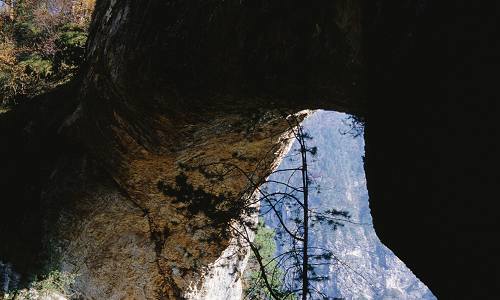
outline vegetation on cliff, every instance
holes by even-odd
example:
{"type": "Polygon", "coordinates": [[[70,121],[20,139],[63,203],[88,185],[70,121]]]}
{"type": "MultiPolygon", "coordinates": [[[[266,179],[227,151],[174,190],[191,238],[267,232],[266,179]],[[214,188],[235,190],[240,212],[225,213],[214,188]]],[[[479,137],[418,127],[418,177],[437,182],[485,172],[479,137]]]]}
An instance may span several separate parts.
{"type": "MultiPolygon", "coordinates": [[[[263,219],[259,219],[254,241],[254,243],[258,250],[262,258],[262,262],[272,270],[276,271],[271,278],[271,286],[275,289],[281,289],[283,284],[282,280],[283,273],[281,269],[277,268],[277,262],[273,259],[277,250],[275,238],[276,235],[274,230],[266,226],[263,219]]],[[[270,299],[271,296],[265,285],[262,281],[262,274],[256,257],[254,253],[251,253],[249,259],[246,271],[245,282],[245,294],[247,298],[256,299],[270,299]]],[[[295,299],[292,294],[286,299],[295,299]]]]}
{"type": "Polygon", "coordinates": [[[297,119],[290,118],[289,123],[296,144],[294,149],[285,157],[292,162],[292,166],[288,168],[279,168],[271,174],[285,174],[286,180],[281,181],[268,178],[263,186],[257,188],[260,194],[264,213],[270,213],[278,219],[280,224],[276,230],[283,248],[272,259],[275,265],[270,268],[266,265],[261,264],[261,273],[267,273],[273,279],[278,268],[284,271],[278,275],[283,285],[278,291],[271,291],[274,287],[266,285],[273,299],[288,299],[292,294],[304,300],[317,297],[324,299],[329,297],[320,290],[315,289],[312,283],[327,280],[328,276],[318,274],[315,268],[325,265],[335,265],[339,261],[331,249],[324,247],[313,247],[310,236],[314,227],[322,223],[332,228],[331,232],[344,225],[344,222],[349,222],[350,216],[348,212],[332,208],[320,210],[309,203],[312,192],[320,193],[320,187],[310,173],[309,168],[318,150],[316,146],[310,146],[309,143],[312,137],[303,127],[297,119]],[[283,215],[283,211],[290,211],[293,224],[287,224],[283,215]],[[270,184],[275,185],[274,189],[268,190],[270,184]]]}
{"type": "Polygon", "coordinates": [[[75,292],[72,288],[73,283],[74,284],[76,276],[70,273],[57,271],[53,271],[48,274],[40,278],[34,278],[34,279],[27,288],[8,291],[8,293],[4,295],[2,299],[13,300],[27,300],[50,299],[65,299],[69,298],[72,299],[77,296],[75,292]]]}
{"type": "Polygon", "coordinates": [[[52,89],[57,86],[70,80],[76,73],[83,60],[88,28],[95,0],[80,0],[76,1],[54,0],[37,1],[33,0],[22,0],[16,1],[2,0],[0,4],[0,107],[10,107],[32,97],[52,89]]]}

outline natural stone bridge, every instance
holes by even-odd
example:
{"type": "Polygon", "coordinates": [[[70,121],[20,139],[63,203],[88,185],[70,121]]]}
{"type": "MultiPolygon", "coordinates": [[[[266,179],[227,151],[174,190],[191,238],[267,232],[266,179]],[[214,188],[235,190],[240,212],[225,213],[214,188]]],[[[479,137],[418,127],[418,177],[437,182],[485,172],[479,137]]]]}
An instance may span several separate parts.
{"type": "MultiPolygon", "coordinates": [[[[1,148],[2,171],[0,175],[4,209],[0,228],[3,239],[0,254],[28,273],[39,262],[79,273],[78,288],[87,297],[99,299],[171,299],[203,297],[202,293],[188,292],[202,289],[207,280],[199,277],[219,257],[231,242],[228,237],[210,241],[206,236],[223,236],[224,228],[208,226],[208,216],[202,214],[189,218],[179,212],[184,206],[162,192],[157,183],[175,185],[178,175],[185,174],[189,184],[210,194],[251,195],[251,186],[241,173],[213,168],[212,172],[226,172],[223,180],[212,182],[198,166],[228,162],[254,174],[257,183],[277,164],[286,146],[286,123],[280,115],[318,108],[344,111],[367,118],[367,174],[375,226],[381,238],[438,296],[452,297],[459,285],[469,283],[475,295],[482,294],[478,283],[448,274],[457,263],[466,273],[487,274],[468,260],[492,249],[477,230],[484,222],[468,223],[461,217],[470,211],[463,202],[469,190],[459,192],[461,182],[479,188],[483,184],[463,175],[449,151],[465,153],[454,134],[453,127],[465,136],[472,132],[459,126],[458,120],[466,110],[446,101],[460,94],[442,95],[444,88],[434,83],[444,71],[439,68],[428,78],[421,76],[437,59],[428,60],[429,45],[436,41],[427,25],[438,20],[437,9],[417,1],[401,4],[388,1],[244,1],[125,1],[103,0],[97,2],[89,40],[87,62],[78,79],[64,88],[36,99],[0,118],[0,129],[6,145],[1,148]],[[425,97],[440,100],[430,106],[425,97]],[[422,14],[431,20],[423,24],[422,14]],[[455,113],[442,115],[444,109],[455,113]],[[448,179],[455,172],[457,180],[448,179]]],[[[235,285],[221,279],[221,285],[235,285]]],[[[437,45],[445,49],[446,42],[437,45]]]]}

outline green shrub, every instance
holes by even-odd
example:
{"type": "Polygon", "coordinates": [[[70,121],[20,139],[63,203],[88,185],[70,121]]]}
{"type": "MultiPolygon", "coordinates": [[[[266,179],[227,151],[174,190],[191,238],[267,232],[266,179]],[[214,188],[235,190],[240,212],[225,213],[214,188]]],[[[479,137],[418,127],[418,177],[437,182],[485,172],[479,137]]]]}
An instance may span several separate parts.
{"type": "Polygon", "coordinates": [[[43,59],[40,55],[36,54],[32,54],[25,59],[19,62],[19,65],[23,68],[25,73],[30,76],[33,76],[37,78],[49,78],[53,74],[52,67],[52,61],[47,59],[43,59]]]}
{"type": "Polygon", "coordinates": [[[68,298],[74,297],[75,293],[72,288],[76,278],[76,275],[70,273],[57,271],[53,271],[40,279],[36,279],[30,284],[28,288],[17,291],[13,291],[6,299],[19,300],[28,300],[45,299],[56,296],[62,296],[68,298]]]}
{"type": "MultiPolygon", "coordinates": [[[[259,219],[254,241],[254,245],[257,247],[263,263],[266,267],[266,273],[272,287],[276,291],[282,290],[283,284],[283,272],[277,265],[275,258],[277,247],[276,248],[275,231],[265,225],[263,219],[259,219]]],[[[244,281],[245,291],[246,296],[249,299],[265,300],[272,299],[261,277],[261,271],[255,256],[253,252],[251,252],[244,281]]],[[[283,299],[290,300],[294,300],[297,298],[293,295],[290,295],[283,299]]]]}
{"type": "Polygon", "coordinates": [[[56,51],[54,59],[54,67],[56,71],[65,73],[69,71],[75,71],[84,60],[85,48],[88,35],[86,29],[81,26],[74,24],[67,24],[62,27],[55,42],[56,47],[56,51]]]}

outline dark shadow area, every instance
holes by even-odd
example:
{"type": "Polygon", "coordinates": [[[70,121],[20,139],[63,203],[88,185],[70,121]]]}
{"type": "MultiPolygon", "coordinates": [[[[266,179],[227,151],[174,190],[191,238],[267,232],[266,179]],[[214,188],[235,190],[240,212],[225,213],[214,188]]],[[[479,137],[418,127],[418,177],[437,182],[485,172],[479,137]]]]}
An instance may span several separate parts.
{"type": "Polygon", "coordinates": [[[0,236],[2,240],[0,244],[0,258],[13,264],[16,271],[25,274],[31,274],[41,267],[41,258],[44,254],[42,250],[42,235],[44,226],[47,222],[44,218],[41,200],[43,191],[42,186],[48,181],[56,161],[62,152],[70,153],[77,151],[77,147],[69,145],[66,140],[57,134],[58,127],[63,119],[75,108],[76,98],[73,92],[74,85],[70,84],[51,92],[26,101],[15,109],[4,114],[0,119],[0,131],[2,139],[0,150],[0,236]]]}
{"type": "Polygon", "coordinates": [[[129,151],[116,146],[120,136],[108,128],[119,123],[113,118],[116,111],[124,116],[121,128],[152,148],[156,145],[154,131],[159,128],[155,114],[167,107],[180,113],[171,120],[182,120],[182,113],[193,113],[192,107],[215,107],[222,112],[231,111],[226,105],[237,99],[263,111],[278,105],[288,109],[300,107],[335,109],[366,116],[366,173],[375,228],[382,241],[441,299],[491,299],[499,294],[498,228],[500,216],[497,203],[497,131],[498,39],[498,21],[494,16],[497,6],[471,1],[434,2],[423,0],[399,1],[395,0],[361,1],[362,19],[357,8],[334,6],[332,1],[313,1],[313,5],[302,1],[263,1],[187,2],[155,1],[139,2],[98,0],[89,46],[95,48],[80,79],[86,80],[83,89],[79,82],[31,100],[0,117],[0,206],[0,258],[7,260],[23,273],[29,273],[39,262],[43,225],[41,195],[58,159],[81,151],[97,154],[98,163],[117,169],[117,153],[129,151]],[[62,121],[74,111],[78,100],[73,90],[83,92],[82,118],[74,130],[83,137],[72,137],[91,149],[73,145],[57,133],[62,121]],[[131,13],[122,21],[122,13],[127,10],[131,13]]]}
{"type": "Polygon", "coordinates": [[[496,59],[499,53],[498,40],[498,21],[493,15],[494,7],[482,6],[475,2],[458,1],[448,4],[432,4],[428,1],[417,1],[408,6],[397,1],[384,1],[385,5],[370,8],[385,16],[366,34],[369,45],[367,49],[370,90],[369,113],[366,129],[366,173],[375,228],[382,241],[402,259],[408,266],[433,292],[440,299],[494,299],[499,292],[498,229],[500,214],[498,203],[496,158],[498,154],[497,103],[496,87],[498,79],[496,59]]]}

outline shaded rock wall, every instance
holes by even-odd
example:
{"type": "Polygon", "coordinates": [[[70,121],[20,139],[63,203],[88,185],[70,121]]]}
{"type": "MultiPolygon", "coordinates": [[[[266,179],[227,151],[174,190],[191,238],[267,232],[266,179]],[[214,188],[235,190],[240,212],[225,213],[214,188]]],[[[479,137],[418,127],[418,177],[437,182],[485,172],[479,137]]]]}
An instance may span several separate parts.
{"type": "MultiPolygon", "coordinates": [[[[213,243],[196,240],[196,228],[207,224],[207,217],[187,218],[178,212],[186,207],[158,190],[158,180],[175,187],[176,177],[185,171],[188,183],[214,196],[222,191],[246,195],[251,191],[240,175],[213,184],[200,171],[199,164],[231,161],[248,170],[256,162],[240,158],[248,157],[258,161],[275,145],[278,153],[285,148],[279,137],[284,128],[271,112],[278,107],[293,112],[305,108],[341,109],[367,116],[367,176],[375,227],[382,240],[440,297],[464,298],[462,287],[471,284],[469,298],[492,295],[496,278],[490,267],[498,264],[489,253],[497,252],[490,239],[496,233],[498,214],[488,195],[494,185],[482,165],[492,171],[496,147],[486,145],[497,132],[492,128],[495,105],[489,94],[495,77],[486,76],[498,47],[490,32],[497,28],[495,18],[468,18],[469,14],[495,10],[455,4],[448,6],[431,5],[425,1],[222,1],[124,1],[98,0],[90,36],[88,63],[73,86],[36,99],[0,117],[0,128],[2,135],[0,185],[2,192],[0,231],[7,243],[0,243],[0,254],[26,273],[45,264],[81,271],[80,289],[92,296],[109,298],[121,296],[155,298],[179,298],[189,283],[198,280],[201,268],[188,255],[198,256],[197,263],[207,266],[214,262],[229,243],[229,239],[213,243]],[[422,248],[419,239],[431,240],[434,248],[422,248]],[[465,218],[476,205],[481,217],[465,218]],[[395,218],[394,212],[407,211],[403,218],[395,218]],[[472,141],[464,146],[463,133],[472,141]],[[472,126],[461,122],[470,117],[472,126]],[[174,271],[174,263],[184,269],[174,271]],[[460,272],[449,271],[459,265],[460,272]]],[[[255,177],[262,177],[275,165],[278,154],[263,162],[255,177]]],[[[218,228],[204,228],[203,235],[222,233],[218,228]]]]}
{"type": "MultiPolygon", "coordinates": [[[[356,40],[359,28],[351,19],[358,20],[356,6],[328,5],[330,13],[339,15],[339,24],[329,23],[320,5],[310,12],[322,17],[322,22],[312,24],[312,15],[303,16],[292,11],[303,6],[298,2],[288,4],[285,10],[275,3],[248,4],[237,1],[207,4],[191,4],[151,1],[139,4],[131,1],[98,1],[88,47],[88,62],[74,86],[68,88],[68,95],[57,94],[53,103],[35,99],[25,107],[34,111],[27,114],[21,109],[10,112],[3,120],[2,130],[7,132],[10,126],[17,128],[6,136],[9,145],[2,158],[14,157],[3,174],[8,195],[16,196],[19,190],[32,191],[19,202],[10,205],[15,212],[25,210],[30,223],[8,232],[21,216],[10,215],[10,222],[2,222],[2,229],[13,242],[20,235],[18,252],[14,243],[2,247],[3,253],[27,274],[41,268],[45,271],[60,269],[79,274],[76,286],[86,297],[101,298],[177,299],[185,296],[202,297],[211,282],[203,279],[203,274],[221,273],[210,269],[232,240],[225,222],[213,225],[220,203],[213,203],[212,199],[224,197],[229,203],[252,197],[254,187],[275,167],[288,142],[287,132],[289,125],[281,116],[296,112],[312,94],[338,94],[338,107],[345,107],[347,90],[352,87],[351,78],[357,77],[359,65],[356,40]],[[305,72],[308,65],[325,66],[323,59],[327,53],[335,53],[336,61],[323,71],[336,75],[331,85],[316,81],[315,72],[305,72]],[[26,135],[23,131],[31,122],[31,118],[42,119],[37,130],[26,135]],[[50,106],[56,114],[47,122],[36,115],[50,106]],[[302,49],[313,39],[321,50],[304,56],[310,49],[302,49]],[[261,21],[274,19],[266,36],[259,37],[264,25],[261,21]],[[207,203],[188,204],[202,194],[207,203]],[[39,150],[32,156],[31,144],[39,150]],[[22,178],[26,174],[33,174],[33,178],[22,178]],[[219,37],[232,42],[223,44],[219,37]]],[[[236,278],[244,264],[238,264],[236,278]]],[[[244,261],[244,254],[236,259],[244,261]]]]}
{"type": "Polygon", "coordinates": [[[72,155],[81,151],[57,135],[57,130],[61,123],[76,107],[76,99],[73,92],[75,86],[67,86],[23,104],[14,110],[0,116],[0,128],[2,139],[2,147],[0,147],[1,170],[0,175],[0,189],[3,193],[0,197],[2,208],[0,212],[0,234],[2,238],[0,245],[0,256],[24,274],[33,272],[41,267],[40,261],[45,260],[44,254],[40,250],[42,246],[41,238],[43,231],[42,220],[44,219],[43,206],[40,201],[43,187],[47,181],[53,169],[56,162],[61,155],[72,155]]]}
{"type": "MultiPolygon", "coordinates": [[[[109,184],[102,186],[104,179],[88,195],[86,187],[75,195],[71,211],[59,213],[67,219],[54,222],[55,241],[63,241],[60,252],[64,268],[81,272],[80,290],[94,297],[121,297],[122,290],[129,297],[177,299],[184,296],[199,297],[209,282],[200,279],[216,261],[232,240],[218,210],[225,209],[209,200],[222,197],[233,203],[252,196],[254,188],[277,164],[288,143],[287,132],[289,125],[281,116],[299,111],[310,98],[319,104],[333,97],[337,102],[328,101],[331,107],[345,108],[348,102],[353,111],[361,96],[354,87],[360,83],[359,6],[344,1],[334,2],[325,1],[309,7],[298,1],[279,3],[264,1],[260,3],[233,1],[206,3],[165,2],[99,1],[97,5],[89,39],[87,67],[82,71],[78,106],[59,129],[61,135],[81,142],[89,156],[108,177],[109,184]],[[83,266],[87,257],[96,263],[92,266],[83,266]],[[200,195],[208,199],[189,204],[185,202],[197,201],[200,195]],[[120,265],[127,265],[119,272],[114,271],[120,265]],[[212,225],[214,217],[220,224],[212,225]]],[[[57,192],[48,194],[56,201],[64,197],[57,192]]]]}
{"type": "MultiPolygon", "coordinates": [[[[211,115],[207,122],[187,124],[177,123],[177,132],[183,139],[165,136],[153,150],[144,146],[122,147],[120,169],[106,170],[109,166],[97,167],[84,156],[69,165],[70,170],[60,170],[61,177],[53,176],[55,191],[48,191],[45,200],[51,199],[55,206],[62,198],[71,203],[71,207],[61,211],[50,232],[57,233],[50,239],[58,242],[58,251],[49,251],[61,255],[57,258],[65,271],[74,272],[80,275],[77,281],[78,289],[85,295],[96,298],[118,299],[125,297],[136,299],[178,299],[184,297],[196,298],[207,289],[205,279],[212,274],[216,283],[223,276],[230,277],[223,281],[229,284],[243,271],[246,249],[240,250],[229,233],[229,223],[234,216],[226,216],[222,213],[230,203],[251,199],[254,186],[246,176],[257,182],[261,181],[276,164],[279,157],[288,144],[288,123],[279,115],[268,113],[255,115],[253,121],[249,117],[237,114],[211,115]],[[218,259],[226,248],[231,245],[234,253],[225,267],[218,259]],[[83,178],[72,187],[67,182],[68,176],[73,180],[79,177],[83,178]],[[202,200],[209,203],[189,203],[198,198],[200,193],[204,195],[202,200]],[[69,173],[79,164],[82,170],[77,174],[69,173]],[[211,195],[225,199],[211,202],[211,195]],[[164,193],[165,189],[175,189],[174,194],[164,193]],[[61,186],[70,187],[68,192],[59,190],[61,186]],[[96,170],[103,170],[106,175],[95,174],[96,170]],[[172,143],[176,143],[174,149],[167,148],[172,143]],[[220,272],[209,268],[224,268],[220,272]]],[[[237,295],[240,288],[237,284],[234,291],[226,289],[220,290],[237,295]]],[[[129,137],[117,134],[118,138],[129,137]]]]}
{"type": "Polygon", "coordinates": [[[370,102],[366,132],[366,174],[375,229],[381,239],[431,290],[440,299],[494,299],[499,293],[497,281],[499,265],[495,254],[499,249],[492,237],[499,232],[499,213],[495,185],[498,144],[492,141],[498,140],[498,111],[495,75],[498,64],[499,43],[496,34],[498,23],[493,15],[494,6],[462,1],[432,3],[428,1],[416,1],[416,6],[394,1],[385,1],[384,5],[372,7],[383,16],[376,27],[370,27],[367,38],[371,48],[366,51],[372,97],[385,100],[378,102],[370,102]]]}
{"type": "MultiPolygon", "coordinates": [[[[201,121],[190,122],[183,118],[175,122],[177,134],[160,140],[157,147],[139,146],[120,130],[114,138],[124,139],[129,144],[120,144],[120,168],[110,169],[114,164],[100,160],[99,152],[82,144],[71,144],[72,139],[68,134],[80,117],[74,114],[57,122],[57,126],[45,133],[44,126],[32,130],[44,138],[56,136],[62,141],[54,146],[59,152],[49,157],[50,147],[39,145],[47,158],[33,157],[43,162],[43,168],[35,173],[39,181],[20,181],[6,191],[14,195],[21,189],[33,190],[32,195],[11,204],[12,209],[39,217],[26,224],[13,225],[20,216],[12,215],[12,221],[1,219],[6,241],[18,239],[18,244],[2,243],[2,254],[26,275],[41,268],[44,273],[55,269],[77,274],[76,289],[86,297],[97,299],[172,299],[187,298],[200,299],[215,291],[234,296],[242,293],[238,279],[245,265],[247,250],[241,247],[230,233],[229,224],[245,212],[238,210],[236,215],[231,210],[234,204],[256,201],[252,195],[255,186],[277,165],[289,142],[289,125],[280,112],[267,110],[246,113],[208,112],[201,121]],[[30,230],[35,231],[37,235],[26,235],[30,230]]],[[[26,111],[11,111],[5,120],[12,122],[18,117],[21,129],[32,121],[26,111]]],[[[28,148],[34,141],[33,137],[18,141],[19,148],[28,148]]],[[[13,157],[12,173],[18,167],[14,150],[5,153],[13,157]]],[[[35,166],[27,166],[17,171],[21,175],[35,166]]],[[[302,119],[306,114],[299,114],[297,118],[302,119]]]]}

